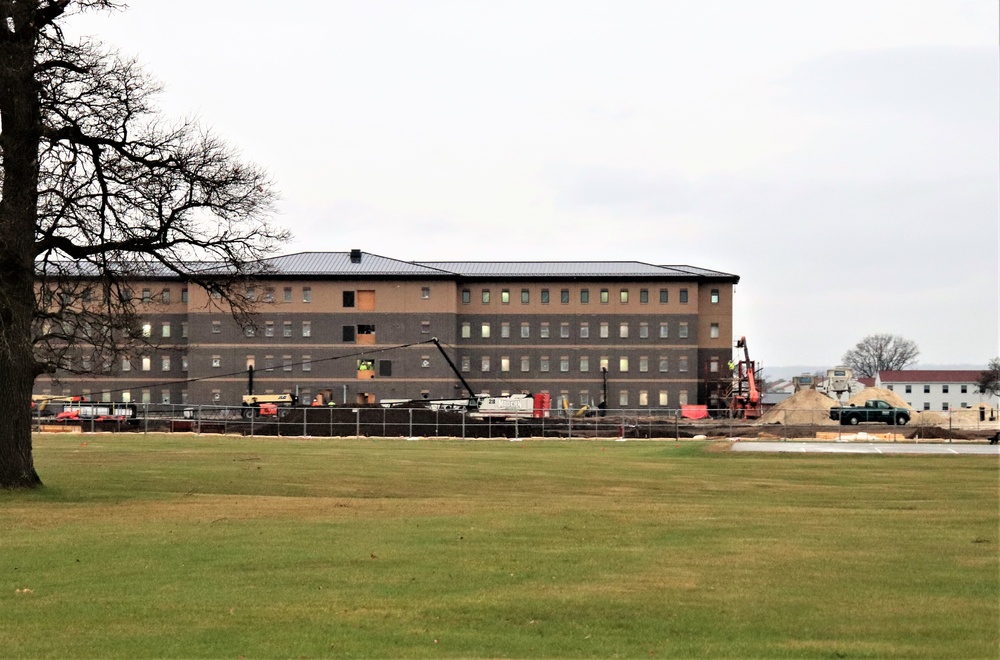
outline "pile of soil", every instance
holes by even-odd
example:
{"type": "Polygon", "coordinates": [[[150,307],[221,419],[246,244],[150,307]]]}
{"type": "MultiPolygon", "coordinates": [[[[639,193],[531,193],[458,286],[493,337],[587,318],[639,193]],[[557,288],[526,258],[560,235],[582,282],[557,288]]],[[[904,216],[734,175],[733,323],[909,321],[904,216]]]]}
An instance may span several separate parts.
{"type": "Polygon", "coordinates": [[[911,416],[910,425],[919,426],[948,426],[948,420],[944,414],[930,411],[916,411],[911,416]]]}
{"type": "Polygon", "coordinates": [[[983,402],[974,405],[969,408],[965,408],[952,411],[952,419],[956,422],[965,425],[975,424],[981,421],[980,410],[984,411],[982,418],[983,421],[991,420],[991,418],[996,419],[997,412],[987,403],[983,402]]]}
{"type": "Polygon", "coordinates": [[[910,405],[897,394],[891,390],[873,387],[868,387],[851,397],[845,405],[846,406],[854,405],[860,407],[864,405],[866,401],[879,399],[885,401],[894,407],[905,408],[911,411],[915,410],[910,405]]]}
{"type": "Polygon", "coordinates": [[[777,405],[758,419],[760,424],[807,425],[812,424],[819,425],[835,425],[839,423],[829,419],[829,409],[840,404],[836,400],[813,389],[805,389],[794,394],[777,405]]]}

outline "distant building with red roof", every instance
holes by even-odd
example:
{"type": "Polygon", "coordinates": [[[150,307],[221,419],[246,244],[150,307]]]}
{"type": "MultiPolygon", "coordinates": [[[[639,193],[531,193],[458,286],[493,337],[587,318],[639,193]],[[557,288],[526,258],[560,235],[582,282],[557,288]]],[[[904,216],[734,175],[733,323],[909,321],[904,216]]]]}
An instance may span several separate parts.
{"type": "Polygon", "coordinates": [[[987,403],[993,407],[997,407],[997,398],[981,393],[977,384],[982,372],[978,370],[888,370],[879,372],[874,382],[875,386],[893,391],[906,401],[908,405],[917,410],[945,411],[971,407],[981,403],[987,403]]]}

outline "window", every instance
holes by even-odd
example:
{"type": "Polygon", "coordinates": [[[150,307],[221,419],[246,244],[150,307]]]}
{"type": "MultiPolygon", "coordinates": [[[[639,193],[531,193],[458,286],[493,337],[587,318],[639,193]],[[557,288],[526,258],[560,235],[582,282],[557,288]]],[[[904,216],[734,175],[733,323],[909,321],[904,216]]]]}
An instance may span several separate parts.
{"type": "Polygon", "coordinates": [[[540,338],[549,338],[550,334],[550,326],[549,322],[542,322],[540,326],[540,338]]]}
{"type": "Polygon", "coordinates": [[[355,326],[351,325],[343,325],[342,328],[342,342],[354,342],[356,339],[356,330],[355,326]]]}
{"type": "Polygon", "coordinates": [[[659,359],[659,372],[663,373],[669,371],[669,361],[667,357],[661,356],[659,359]]]}
{"type": "Polygon", "coordinates": [[[491,333],[491,328],[489,322],[483,322],[481,325],[481,338],[489,338],[491,333]]]}
{"type": "Polygon", "coordinates": [[[167,405],[171,404],[171,397],[169,389],[162,389],[161,392],[161,403],[167,405]]]}
{"type": "Polygon", "coordinates": [[[147,371],[147,372],[151,370],[151,358],[148,356],[143,356],[141,359],[141,367],[142,371],[147,371]]]}
{"type": "Polygon", "coordinates": [[[500,359],[500,366],[501,372],[510,372],[510,358],[507,356],[502,356],[500,359]]]}
{"type": "Polygon", "coordinates": [[[501,322],[501,338],[510,338],[510,322],[501,322]]]}
{"type": "Polygon", "coordinates": [[[560,294],[560,302],[563,304],[568,304],[570,301],[570,293],[568,289],[561,289],[560,294]]]}
{"type": "Polygon", "coordinates": [[[719,323],[711,323],[710,328],[710,338],[719,338],[719,323]]]}
{"type": "Polygon", "coordinates": [[[669,405],[669,398],[668,391],[664,390],[660,390],[658,394],[658,405],[665,407],[669,405]]]}
{"type": "MultiPolygon", "coordinates": [[[[161,299],[164,304],[169,304],[171,301],[171,289],[163,289],[161,293],[161,299]]],[[[86,296],[86,291],[85,294],[86,296]]]]}
{"type": "Polygon", "coordinates": [[[688,356],[680,356],[678,362],[678,370],[681,372],[688,372],[688,356]]]}
{"type": "Polygon", "coordinates": [[[560,372],[569,372],[569,356],[561,356],[560,359],[560,367],[559,365],[560,372]]]}
{"type": "Polygon", "coordinates": [[[580,302],[583,304],[589,304],[589,289],[581,289],[580,294],[580,302]]]}
{"type": "Polygon", "coordinates": [[[471,360],[469,356],[462,356],[461,361],[461,371],[465,372],[469,372],[471,368],[471,360]]]}
{"type": "Polygon", "coordinates": [[[528,304],[530,300],[530,295],[528,289],[521,289],[521,304],[528,304]]]}
{"type": "Polygon", "coordinates": [[[471,338],[471,322],[463,322],[461,325],[461,338],[471,338]]]}
{"type": "Polygon", "coordinates": [[[720,299],[719,290],[717,289],[712,289],[710,295],[710,302],[713,304],[718,304],[720,299]]]}
{"type": "Polygon", "coordinates": [[[342,306],[345,308],[351,308],[355,307],[355,291],[343,291],[342,296],[342,306]]]}
{"type": "Polygon", "coordinates": [[[522,356],[520,361],[521,363],[521,371],[526,372],[530,371],[530,358],[526,356],[522,356]]]}
{"type": "Polygon", "coordinates": [[[649,289],[640,289],[639,296],[639,300],[640,304],[649,304],[649,289]]]}
{"type": "Polygon", "coordinates": [[[217,334],[221,333],[221,322],[219,321],[212,321],[212,330],[211,330],[213,334],[217,334]]]}
{"type": "Polygon", "coordinates": [[[649,338],[649,324],[646,322],[641,322],[639,328],[639,337],[643,339],[649,338]]]}
{"type": "Polygon", "coordinates": [[[293,292],[292,287],[283,287],[283,302],[287,303],[291,303],[293,298],[293,292]]]}
{"type": "Polygon", "coordinates": [[[600,289],[600,303],[605,304],[609,302],[609,289],[600,289]]]}
{"type": "Polygon", "coordinates": [[[510,304],[510,293],[509,289],[501,289],[501,304],[510,304]]]}
{"type": "Polygon", "coordinates": [[[619,338],[628,338],[629,334],[629,326],[628,322],[621,322],[619,329],[619,338]]]}
{"type": "Polygon", "coordinates": [[[560,323],[560,338],[570,338],[570,326],[568,322],[560,323]]]}
{"type": "Polygon", "coordinates": [[[482,356],[481,361],[481,372],[490,372],[490,356],[482,356]]]}
{"type": "Polygon", "coordinates": [[[247,289],[246,296],[246,300],[253,302],[256,298],[256,289],[251,287],[247,289]]]}
{"type": "Polygon", "coordinates": [[[292,357],[289,355],[284,355],[282,359],[283,361],[283,371],[288,372],[292,371],[292,357]]]}
{"type": "Polygon", "coordinates": [[[428,355],[422,355],[421,358],[421,363],[420,361],[421,368],[430,368],[430,356],[428,355]]]}
{"type": "Polygon", "coordinates": [[[639,372],[643,373],[648,372],[649,368],[649,358],[646,356],[640,356],[639,361],[639,372]]]}
{"type": "Polygon", "coordinates": [[[274,321],[265,321],[265,337],[274,337],[274,321]]]}
{"type": "Polygon", "coordinates": [[[541,303],[544,304],[549,304],[550,300],[549,289],[542,289],[540,293],[541,303]]]}
{"type": "Polygon", "coordinates": [[[623,304],[627,304],[629,300],[629,293],[628,289],[620,289],[620,302],[623,304]]]}
{"type": "Polygon", "coordinates": [[[589,392],[588,390],[582,390],[579,394],[579,404],[582,406],[589,405],[590,401],[589,392]]]}
{"type": "Polygon", "coordinates": [[[291,321],[283,321],[283,337],[288,338],[292,337],[292,325],[291,321]]]}
{"type": "Polygon", "coordinates": [[[539,370],[542,372],[548,372],[550,367],[549,356],[541,356],[539,363],[539,370]]]}
{"type": "Polygon", "coordinates": [[[306,303],[311,302],[311,287],[306,286],[302,288],[303,302],[306,303]]]}
{"type": "Polygon", "coordinates": [[[256,333],[256,327],[252,323],[245,325],[243,329],[245,337],[254,337],[256,333]]]}
{"type": "Polygon", "coordinates": [[[311,372],[311,356],[307,355],[303,355],[301,363],[301,368],[303,372],[311,372]]]}
{"type": "Polygon", "coordinates": [[[151,337],[151,333],[152,333],[151,329],[152,325],[148,322],[143,323],[141,332],[143,337],[151,337]]]}
{"type": "Polygon", "coordinates": [[[717,373],[719,370],[719,360],[716,356],[710,359],[709,366],[709,371],[712,373],[717,373]]]}
{"type": "Polygon", "coordinates": [[[580,327],[579,334],[580,338],[589,338],[589,322],[581,322],[580,327]]]}
{"type": "Polygon", "coordinates": [[[619,393],[619,403],[620,407],[624,407],[628,406],[629,394],[627,390],[621,390],[619,393]]]}
{"type": "Polygon", "coordinates": [[[968,393],[968,386],[966,385],[961,385],[960,387],[960,391],[963,395],[964,394],[968,393]]]}
{"type": "Polygon", "coordinates": [[[142,302],[147,303],[152,300],[151,290],[148,288],[143,288],[141,292],[141,296],[142,302]]]}
{"type": "Polygon", "coordinates": [[[430,334],[430,321],[422,321],[421,324],[421,334],[430,334]]]}
{"type": "Polygon", "coordinates": [[[600,322],[599,329],[599,338],[609,338],[609,322],[600,322]]]}
{"type": "Polygon", "coordinates": [[[263,300],[267,303],[273,303],[275,299],[275,293],[273,287],[266,287],[265,290],[263,300]]]}
{"type": "Polygon", "coordinates": [[[302,337],[311,337],[311,321],[302,321],[302,327],[301,331],[302,333],[302,337]]]}
{"type": "Polygon", "coordinates": [[[619,371],[624,373],[629,371],[629,359],[626,355],[619,358],[619,371]]]}
{"type": "Polygon", "coordinates": [[[945,394],[949,393],[949,385],[945,384],[943,385],[942,386],[942,393],[945,394]]]}
{"type": "Polygon", "coordinates": [[[483,289],[481,293],[481,299],[483,304],[488,304],[490,301],[490,289],[483,289]]]}
{"type": "Polygon", "coordinates": [[[927,411],[930,410],[930,403],[928,402],[924,402],[923,405],[923,410],[927,411]]]}
{"type": "Polygon", "coordinates": [[[215,355],[211,357],[211,366],[214,368],[221,368],[221,356],[215,355]]]}
{"type": "Polygon", "coordinates": [[[379,360],[378,363],[379,370],[378,375],[381,377],[392,377],[392,360],[379,360]]]}
{"type": "Polygon", "coordinates": [[[530,324],[526,322],[522,322],[520,328],[520,334],[521,338],[530,338],[530,324]]]}
{"type": "Polygon", "coordinates": [[[679,294],[679,301],[682,305],[688,303],[688,289],[680,289],[679,294]]]}
{"type": "Polygon", "coordinates": [[[905,393],[910,394],[908,393],[912,393],[912,385],[906,385],[905,388],[905,393]]]}
{"type": "Polygon", "coordinates": [[[923,388],[923,392],[926,393],[930,393],[930,385],[924,385],[923,388]]]}
{"type": "Polygon", "coordinates": [[[185,372],[188,371],[188,356],[184,355],[181,359],[181,371],[185,372]]]}
{"type": "Polygon", "coordinates": [[[463,289],[461,292],[461,301],[463,304],[467,304],[471,303],[471,291],[468,289],[463,289]]]}
{"type": "Polygon", "coordinates": [[[680,338],[688,338],[688,326],[687,322],[681,322],[679,326],[679,330],[678,334],[680,338]]]}
{"type": "Polygon", "coordinates": [[[169,338],[171,335],[171,324],[169,321],[161,322],[161,336],[164,338],[169,338]]]}
{"type": "Polygon", "coordinates": [[[946,401],[945,403],[942,403],[942,411],[949,411],[949,405],[946,401]]]}
{"type": "Polygon", "coordinates": [[[648,406],[648,392],[645,390],[639,390],[639,398],[638,405],[643,406],[648,406]]]}
{"type": "Polygon", "coordinates": [[[589,372],[589,356],[581,356],[579,359],[579,370],[582,372],[589,372]]]}
{"type": "Polygon", "coordinates": [[[430,288],[428,287],[422,287],[421,290],[421,299],[429,299],[430,297],[430,288]]]}
{"type": "Polygon", "coordinates": [[[659,338],[669,338],[669,327],[667,322],[661,322],[659,325],[659,338]]]}
{"type": "Polygon", "coordinates": [[[609,358],[602,356],[599,361],[599,366],[602,371],[607,371],[609,364],[609,358]]]}
{"type": "Polygon", "coordinates": [[[183,303],[187,303],[188,301],[188,289],[184,288],[181,291],[181,302],[183,303]]]}
{"type": "Polygon", "coordinates": [[[688,391],[685,389],[679,391],[678,396],[678,403],[683,406],[688,404],[688,391]]]}

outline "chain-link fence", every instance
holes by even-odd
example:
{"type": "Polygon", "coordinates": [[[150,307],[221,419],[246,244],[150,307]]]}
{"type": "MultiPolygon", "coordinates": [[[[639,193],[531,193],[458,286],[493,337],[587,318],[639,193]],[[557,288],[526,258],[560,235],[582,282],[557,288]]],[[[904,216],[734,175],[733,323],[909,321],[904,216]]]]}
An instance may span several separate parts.
{"type": "Polygon", "coordinates": [[[905,425],[868,424],[842,425],[830,419],[826,409],[802,410],[779,421],[737,419],[729,409],[702,410],[703,419],[688,419],[682,410],[668,408],[564,410],[556,409],[535,412],[536,416],[515,417],[487,416],[474,412],[436,409],[429,407],[338,406],[334,407],[280,407],[264,410],[248,407],[132,403],[114,404],[82,403],[67,406],[61,410],[35,411],[35,429],[41,431],[230,434],[253,436],[350,437],[561,438],[684,439],[699,438],[788,440],[809,439],[844,441],[916,441],[931,439],[954,441],[986,439],[1000,428],[994,414],[972,415],[969,410],[935,413],[933,418],[916,415],[905,425]]]}

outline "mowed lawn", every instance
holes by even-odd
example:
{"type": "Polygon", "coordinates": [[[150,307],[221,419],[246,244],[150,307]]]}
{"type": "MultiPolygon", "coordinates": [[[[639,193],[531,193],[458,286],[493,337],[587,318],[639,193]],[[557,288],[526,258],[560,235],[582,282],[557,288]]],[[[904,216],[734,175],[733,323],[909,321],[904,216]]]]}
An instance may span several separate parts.
{"type": "Polygon", "coordinates": [[[693,442],[374,440],[97,435],[36,437],[34,460],[47,487],[30,493],[0,491],[0,656],[38,658],[595,657],[996,658],[1000,652],[998,460],[987,456],[796,455],[736,454],[721,446],[693,442]]]}

